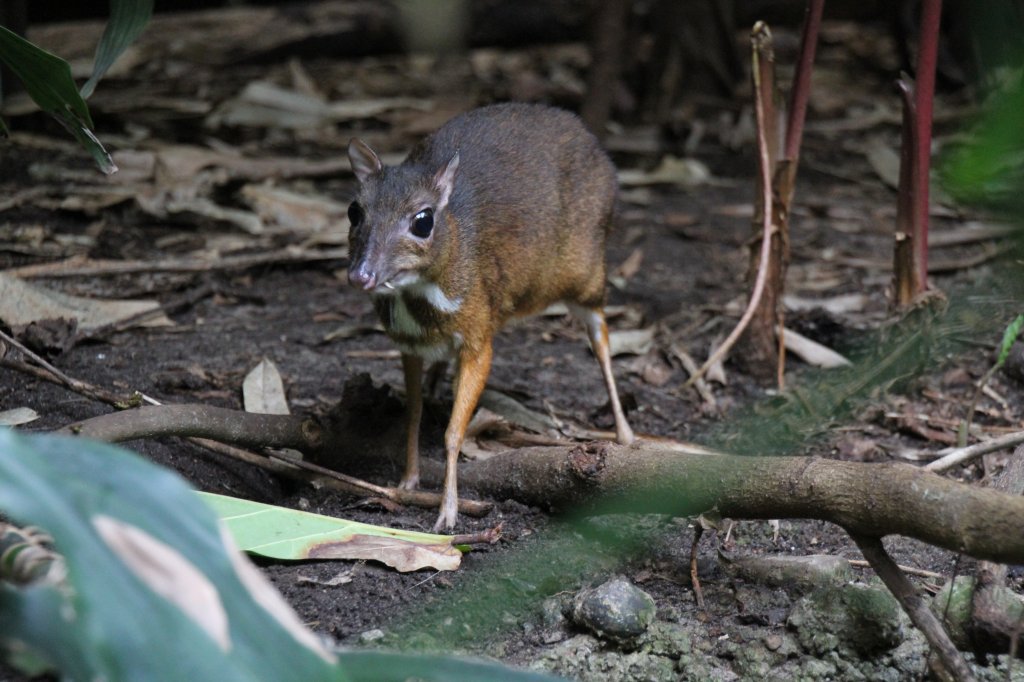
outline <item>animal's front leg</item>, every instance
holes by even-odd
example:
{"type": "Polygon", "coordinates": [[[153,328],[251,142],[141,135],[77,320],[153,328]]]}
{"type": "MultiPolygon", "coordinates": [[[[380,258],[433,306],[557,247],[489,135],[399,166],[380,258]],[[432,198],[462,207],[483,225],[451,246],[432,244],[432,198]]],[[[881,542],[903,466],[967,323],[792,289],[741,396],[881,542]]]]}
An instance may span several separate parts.
{"type": "Polygon", "coordinates": [[[406,425],[407,431],[405,471],[399,483],[399,487],[408,490],[417,489],[419,482],[419,433],[423,407],[422,390],[423,358],[403,352],[402,359],[406,391],[406,425]]]}
{"type": "Polygon", "coordinates": [[[456,525],[458,515],[457,468],[457,461],[466,430],[487,380],[492,358],[492,341],[488,339],[478,346],[463,346],[459,354],[454,394],[455,398],[451,416],[445,435],[446,461],[446,468],[443,498],[438,518],[433,531],[450,530],[456,525]]]}

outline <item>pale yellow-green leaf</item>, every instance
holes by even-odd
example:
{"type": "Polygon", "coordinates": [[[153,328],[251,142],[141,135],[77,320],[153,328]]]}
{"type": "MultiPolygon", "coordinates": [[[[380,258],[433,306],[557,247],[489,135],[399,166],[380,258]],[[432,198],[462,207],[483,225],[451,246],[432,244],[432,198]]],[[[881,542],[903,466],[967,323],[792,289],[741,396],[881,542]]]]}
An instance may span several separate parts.
{"type": "Polygon", "coordinates": [[[442,570],[455,570],[461,563],[461,552],[451,544],[452,537],[382,527],[208,493],[198,493],[222,519],[241,550],[268,557],[287,560],[316,559],[373,559],[403,572],[427,568],[442,570]]]}

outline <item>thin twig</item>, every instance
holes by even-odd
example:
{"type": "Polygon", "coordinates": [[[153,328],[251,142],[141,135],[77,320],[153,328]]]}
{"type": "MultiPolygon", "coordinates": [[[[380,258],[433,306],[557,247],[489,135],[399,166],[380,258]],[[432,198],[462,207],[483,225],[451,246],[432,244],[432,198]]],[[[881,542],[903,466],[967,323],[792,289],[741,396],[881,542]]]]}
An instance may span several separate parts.
{"type": "MultiPolygon", "coordinates": [[[[679,360],[683,367],[692,377],[698,370],[697,364],[689,354],[678,344],[673,342],[670,346],[670,350],[675,357],[679,360]]],[[[718,406],[714,395],[707,383],[703,378],[698,378],[693,384],[704,403],[716,411],[718,406]]]]}
{"type": "MultiPolygon", "coordinates": [[[[758,144],[761,197],[763,207],[762,228],[762,238],[759,266],[753,291],[747,307],[736,326],[724,341],[695,373],[683,384],[682,389],[688,388],[705,375],[710,368],[725,357],[738,340],[747,327],[756,312],[765,288],[770,261],[772,238],[776,231],[773,221],[773,193],[771,156],[766,132],[767,126],[775,124],[766,120],[766,102],[761,88],[755,82],[755,107],[758,136],[758,144]]],[[[755,62],[752,72],[756,80],[760,78],[757,62],[757,48],[753,51],[755,62]]]]}
{"type": "MultiPolygon", "coordinates": [[[[945,579],[946,576],[940,573],[924,569],[902,565],[898,565],[898,568],[906,574],[921,577],[937,579],[945,579]]],[[[850,566],[858,568],[872,568],[871,564],[867,561],[850,559],[848,562],[850,566]]]]}
{"type": "Polygon", "coordinates": [[[694,525],[695,529],[690,551],[690,577],[697,605],[700,610],[705,610],[705,602],[703,596],[699,575],[697,562],[698,556],[698,546],[704,530],[699,520],[694,525]]]}
{"type": "MultiPolygon", "coordinates": [[[[437,509],[442,501],[442,494],[427,491],[403,489],[376,485],[316,464],[274,453],[268,452],[269,458],[336,481],[348,492],[358,494],[373,494],[395,503],[429,509],[437,509]]],[[[489,513],[493,505],[487,502],[460,498],[458,502],[458,508],[461,513],[476,517],[482,517],[489,513]]],[[[473,544],[471,541],[463,544],[473,544]]]]}
{"type": "Polygon", "coordinates": [[[34,365],[6,357],[0,357],[0,366],[23,372],[65,387],[75,392],[108,404],[118,409],[122,409],[136,405],[140,399],[156,403],[152,399],[138,392],[129,396],[113,394],[105,389],[69,376],[12,337],[0,330],[0,339],[14,347],[35,363],[34,365]]]}
{"type": "Polygon", "coordinates": [[[976,679],[967,662],[953,644],[943,626],[906,576],[888,554],[879,538],[851,534],[858,547],[878,576],[897,600],[917,628],[922,632],[948,673],[959,682],[970,682],[976,679]]]}
{"type": "Polygon", "coordinates": [[[465,544],[494,544],[501,538],[504,522],[502,520],[497,526],[474,533],[467,534],[463,534],[452,536],[451,541],[452,545],[465,544]]]}
{"type": "Polygon", "coordinates": [[[1024,442],[1024,431],[1018,431],[983,442],[962,448],[940,451],[941,458],[934,461],[924,467],[927,470],[939,473],[946,471],[957,465],[962,464],[988,453],[1003,449],[1017,446],[1024,442]]]}

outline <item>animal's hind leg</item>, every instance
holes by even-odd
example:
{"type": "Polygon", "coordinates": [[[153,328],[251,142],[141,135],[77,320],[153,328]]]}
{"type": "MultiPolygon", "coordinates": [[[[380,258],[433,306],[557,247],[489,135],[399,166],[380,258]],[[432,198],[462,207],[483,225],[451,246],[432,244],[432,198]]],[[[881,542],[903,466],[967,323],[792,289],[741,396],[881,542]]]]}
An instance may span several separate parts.
{"type": "Polygon", "coordinates": [[[629,444],[633,442],[635,437],[633,432],[627,421],[618,396],[614,377],[612,371],[607,326],[602,307],[591,308],[574,305],[570,305],[570,311],[584,323],[592,349],[598,360],[604,378],[612,409],[616,427],[617,441],[622,444],[629,444]]]}

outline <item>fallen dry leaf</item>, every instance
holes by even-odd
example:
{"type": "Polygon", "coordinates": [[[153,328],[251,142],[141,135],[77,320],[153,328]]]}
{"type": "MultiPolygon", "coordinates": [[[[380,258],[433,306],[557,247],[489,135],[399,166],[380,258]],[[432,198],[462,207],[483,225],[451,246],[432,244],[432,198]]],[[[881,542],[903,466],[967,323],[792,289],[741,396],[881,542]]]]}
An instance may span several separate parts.
{"type": "Polygon", "coordinates": [[[245,410],[252,413],[285,415],[290,413],[285,395],[282,379],[276,366],[270,359],[264,358],[248,373],[243,382],[243,399],[245,410]]]}
{"type": "Polygon", "coordinates": [[[665,155],[657,167],[650,171],[632,170],[619,170],[619,181],[621,186],[628,187],[659,184],[679,185],[685,187],[697,187],[708,183],[712,178],[712,174],[705,164],[695,159],[685,158],[681,159],[670,155],[665,155]]]}
{"type": "Polygon", "coordinates": [[[609,333],[609,344],[611,356],[616,356],[625,354],[642,355],[646,354],[652,347],[656,327],[652,326],[643,329],[621,330],[614,330],[609,333]]]}
{"type": "Polygon", "coordinates": [[[839,353],[800,334],[785,327],[783,337],[786,350],[796,355],[808,364],[825,368],[833,368],[852,365],[850,361],[839,353]]]}
{"type": "MultiPolygon", "coordinates": [[[[61,318],[77,320],[79,330],[91,330],[121,321],[141,313],[159,309],[159,302],[150,300],[95,299],[74,296],[30,283],[0,272],[0,319],[10,326],[25,326],[38,321],[61,318]]],[[[138,322],[137,326],[173,326],[173,322],[163,314],[159,313],[143,321],[138,322]]]]}

